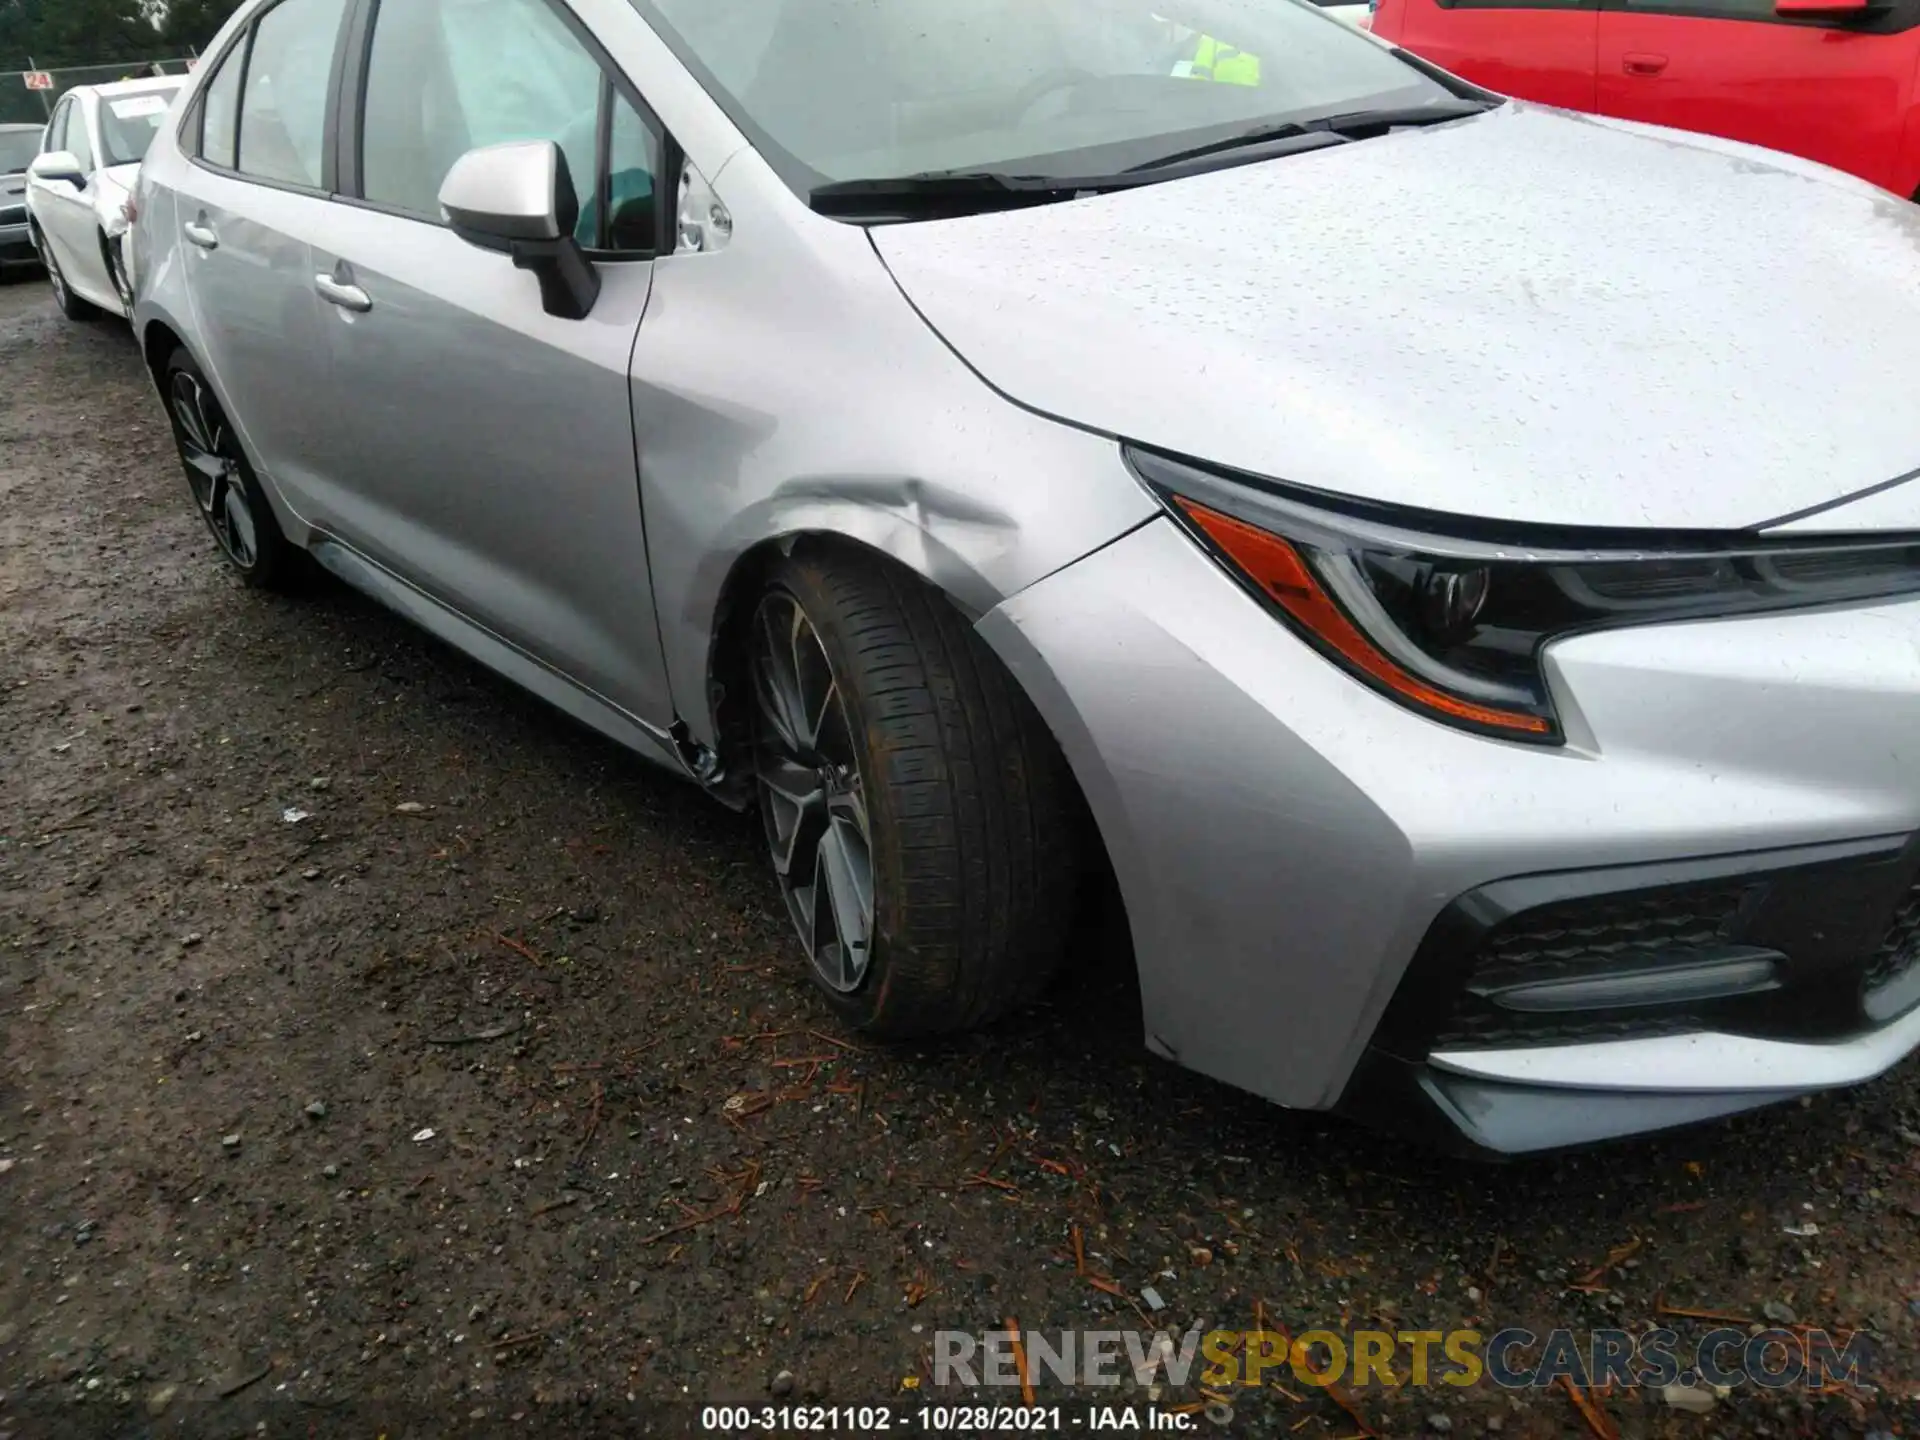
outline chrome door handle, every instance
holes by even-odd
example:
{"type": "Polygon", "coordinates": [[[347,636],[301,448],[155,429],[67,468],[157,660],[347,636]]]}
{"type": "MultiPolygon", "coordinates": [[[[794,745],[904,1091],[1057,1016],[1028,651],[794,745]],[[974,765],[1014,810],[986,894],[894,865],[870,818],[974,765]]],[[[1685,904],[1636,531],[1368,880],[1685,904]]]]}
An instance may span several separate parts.
{"type": "Polygon", "coordinates": [[[192,244],[202,249],[211,251],[218,248],[219,242],[216,232],[209,226],[189,221],[182,227],[185,238],[192,244]]]}
{"type": "Polygon", "coordinates": [[[331,304],[356,313],[366,313],[373,308],[372,298],[362,289],[356,285],[344,283],[327,274],[317,274],[315,278],[315,286],[321,296],[331,304]]]}

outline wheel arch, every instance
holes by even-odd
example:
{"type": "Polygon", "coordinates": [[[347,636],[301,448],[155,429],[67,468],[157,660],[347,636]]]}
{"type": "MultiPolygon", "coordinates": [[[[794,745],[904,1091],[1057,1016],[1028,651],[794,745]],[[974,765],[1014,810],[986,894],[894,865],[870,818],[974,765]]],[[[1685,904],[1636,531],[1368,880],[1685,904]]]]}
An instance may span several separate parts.
{"type": "MultiPolygon", "coordinates": [[[[979,625],[998,600],[982,604],[978,587],[956,589],[887,548],[836,529],[805,528],[765,537],[737,555],[718,589],[709,635],[706,666],[706,693],[702,698],[721,772],[736,804],[750,797],[750,768],[745,762],[750,721],[744,708],[750,701],[748,630],[757,598],[778,561],[805,547],[833,548],[911,573],[945,599],[979,632],[979,625]]],[[[1088,893],[1116,909],[1121,934],[1131,940],[1133,933],[1125,897],[1102,829],[1070,747],[1064,744],[1048,716],[1052,708],[1033,692],[1028,679],[983,637],[983,653],[1009,678],[1039,716],[1063,762],[1083,831],[1082,851],[1087,869],[1088,893]]]]}
{"type": "Polygon", "coordinates": [[[798,485],[735,518],[731,534],[667,588],[679,594],[662,608],[661,619],[679,719],[692,739],[713,749],[725,760],[737,753],[738,731],[729,727],[729,696],[739,692],[740,633],[753,599],[775,561],[802,546],[841,546],[904,569],[943,595],[972,624],[1006,597],[982,569],[976,543],[948,544],[936,532],[952,523],[1005,540],[1010,518],[993,512],[962,513],[962,498],[931,487],[902,485],[891,503],[830,493],[828,487],[798,485]]]}
{"type": "Polygon", "coordinates": [[[174,349],[181,348],[191,349],[173,326],[163,318],[149,319],[140,329],[139,338],[144,362],[157,394],[161,392],[164,369],[174,349]]]}
{"type": "Polygon", "coordinates": [[[755,602],[777,562],[803,548],[836,548],[908,571],[937,591],[972,623],[984,613],[977,586],[968,584],[959,591],[925,568],[905,562],[895,548],[830,527],[795,528],[754,542],[736,555],[716,588],[708,620],[703,694],[681,699],[682,720],[693,718],[706,732],[726,771],[737,775],[746,739],[746,720],[740,708],[748,689],[746,634],[755,602]],[[685,715],[690,702],[700,708],[696,717],[685,715]]]}

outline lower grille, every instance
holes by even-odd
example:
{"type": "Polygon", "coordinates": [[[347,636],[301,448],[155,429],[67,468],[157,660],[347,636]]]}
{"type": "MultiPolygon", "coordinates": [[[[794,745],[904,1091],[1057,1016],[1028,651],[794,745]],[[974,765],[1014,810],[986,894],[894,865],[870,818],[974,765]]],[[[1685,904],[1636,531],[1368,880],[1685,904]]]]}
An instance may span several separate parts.
{"type": "Polygon", "coordinates": [[[1920,977],[1915,974],[1920,964],[1920,885],[1916,885],[1906,896],[1893,918],[1881,944],[1868,963],[1863,976],[1863,991],[1866,1008],[1875,1018],[1888,1018],[1909,1008],[1920,995],[1920,977]]]}
{"type": "Polygon", "coordinates": [[[1690,1010],[1673,1010],[1652,1014],[1593,1013],[1567,1016],[1539,1016],[1502,1012],[1489,1007],[1464,1007],[1434,1036],[1433,1049],[1503,1048],[1534,1045],[1560,1045],[1690,1034],[1711,1026],[1704,1015],[1690,1010]]]}
{"type": "Polygon", "coordinates": [[[1602,1008],[1579,1013],[1529,1013],[1519,999],[1526,986],[1538,995],[1540,987],[1699,964],[1723,957],[1756,888],[1751,882],[1723,881],[1593,896],[1543,905],[1511,916],[1489,929],[1472,955],[1454,1011],[1433,1038],[1436,1046],[1487,1046],[1517,1044],[1555,1044],[1681,1032],[1699,1028],[1699,1016],[1688,1008],[1602,1008]]]}
{"type": "Polygon", "coordinates": [[[1577,978],[1652,963],[1673,963],[1713,951],[1725,943],[1753,886],[1726,883],[1604,896],[1541,907],[1507,919],[1487,934],[1475,962],[1467,986],[1481,995],[1525,983],[1577,978]]]}
{"type": "Polygon", "coordinates": [[[1525,876],[1494,882],[1457,898],[1433,921],[1376,1032],[1375,1048],[1415,1062],[1442,1048],[1543,1045],[1705,1030],[1790,1041],[1841,1040],[1920,1008],[1920,837],[1843,842],[1774,853],[1747,867],[1732,857],[1525,876]]]}
{"type": "Polygon", "coordinates": [[[24,206],[13,206],[11,207],[0,207],[0,226],[11,226],[27,223],[27,212],[24,206]]]}

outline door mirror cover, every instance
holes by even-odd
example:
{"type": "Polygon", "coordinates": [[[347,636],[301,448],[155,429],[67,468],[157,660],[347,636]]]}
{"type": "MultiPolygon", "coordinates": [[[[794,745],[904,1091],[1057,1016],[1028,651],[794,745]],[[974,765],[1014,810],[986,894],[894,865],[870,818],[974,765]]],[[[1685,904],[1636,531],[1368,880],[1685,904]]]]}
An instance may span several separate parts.
{"type": "Polygon", "coordinates": [[[579,221],[579,203],[564,153],[551,140],[498,144],[469,151],[456,162],[443,183],[439,199],[449,225],[460,238],[479,247],[509,253],[516,267],[534,274],[539,283],[544,310],[557,318],[582,321],[591,311],[600,293],[600,276],[574,235],[579,221]]]}
{"type": "Polygon", "coordinates": [[[468,151],[451,167],[438,196],[448,223],[461,238],[484,248],[505,250],[516,242],[555,242],[573,234],[579,218],[579,205],[566,158],[552,141],[524,141],[493,145],[468,151]]]}
{"type": "Polygon", "coordinates": [[[30,163],[28,173],[33,178],[48,184],[66,182],[84,190],[87,183],[87,176],[74,153],[63,151],[51,151],[40,154],[30,163]]]}

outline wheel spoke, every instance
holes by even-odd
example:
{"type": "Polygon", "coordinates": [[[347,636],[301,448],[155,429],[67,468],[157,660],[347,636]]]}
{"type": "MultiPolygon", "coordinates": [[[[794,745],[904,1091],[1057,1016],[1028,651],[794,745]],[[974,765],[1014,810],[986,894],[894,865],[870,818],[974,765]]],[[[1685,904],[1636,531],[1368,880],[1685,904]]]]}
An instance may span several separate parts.
{"type": "Polygon", "coordinates": [[[820,956],[821,963],[832,962],[841,989],[855,989],[867,970],[872,928],[872,884],[871,861],[863,828],[836,805],[836,812],[819,847],[821,882],[827,891],[838,953],[832,957],[820,956]]]}
{"type": "Polygon", "coordinates": [[[796,606],[790,640],[796,709],[794,715],[797,733],[805,753],[817,756],[821,735],[830,711],[836,708],[837,695],[832,671],[819,639],[796,606]]]}
{"type": "Polygon", "coordinates": [[[846,775],[858,774],[859,754],[844,705],[840,703],[837,681],[830,690],[814,738],[814,753],[821,762],[837,768],[846,775]]]}
{"type": "Polygon", "coordinates": [[[189,374],[176,373],[173,380],[173,406],[177,422],[190,445],[203,455],[214,456],[217,450],[213,428],[206,414],[201,387],[189,374]]]}
{"type": "Polygon", "coordinates": [[[244,489],[230,477],[225,485],[224,506],[227,517],[227,532],[230,550],[233,557],[244,569],[254,563],[256,552],[256,536],[254,522],[244,489]]]}
{"type": "Polygon", "coordinates": [[[204,506],[208,521],[218,541],[230,554],[232,550],[232,541],[229,528],[230,520],[227,501],[227,493],[230,482],[223,470],[210,484],[204,506]]]}
{"type": "Polygon", "coordinates": [[[761,716],[773,730],[783,748],[791,757],[798,758],[807,750],[796,718],[800,711],[798,680],[791,667],[792,647],[789,638],[791,621],[778,614],[781,608],[770,602],[762,606],[757,622],[759,632],[754,674],[756,696],[761,716]]]}
{"type": "Polygon", "coordinates": [[[224,480],[229,472],[229,464],[219,456],[203,452],[187,452],[183,450],[183,461],[198,477],[203,477],[209,485],[224,480]]]}
{"type": "Polygon", "coordinates": [[[803,877],[795,873],[795,865],[816,845],[828,822],[825,790],[816,772],[780,756],[764,758],[758,768],[768,807],[768,830],[777,875],[795,883],[803,877]]]}

